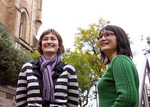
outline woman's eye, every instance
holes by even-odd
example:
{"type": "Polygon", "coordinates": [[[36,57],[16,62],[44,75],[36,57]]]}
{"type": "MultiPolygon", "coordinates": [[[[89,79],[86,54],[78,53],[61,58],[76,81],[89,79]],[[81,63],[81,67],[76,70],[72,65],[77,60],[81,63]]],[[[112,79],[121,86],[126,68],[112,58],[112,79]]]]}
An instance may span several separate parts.
{"type": "Polygon", "coordinates": [[[57,40],[54,38],[52,38],[52,40],[57,40]]]}
{"type": "Polygon", "coordinates": [[[108,33],[104,34],[108,37],[110,34],[108,33]]]}
{"type": "Polygon", "coordinates": [[[44,41],[48,39],[44,38],[43,41],[44,39],[44,41]]]}
{"type": "Polygon", "coordinates": [[[54,37],[52,37],[51,40],[56,40],[56,38],[54,37]]]}

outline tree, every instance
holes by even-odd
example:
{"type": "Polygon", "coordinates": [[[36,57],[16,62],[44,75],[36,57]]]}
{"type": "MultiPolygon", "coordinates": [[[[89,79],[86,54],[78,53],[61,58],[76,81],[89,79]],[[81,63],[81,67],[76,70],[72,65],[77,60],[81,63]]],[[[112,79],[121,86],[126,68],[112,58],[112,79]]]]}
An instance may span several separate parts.
{"type": "MultiPolygon", "coordinates": [[[[101,18],[99,19],[99,23],[97,24],[94,23],[89,25],[88,29],[83,29],[79,27],[79,29],[78,27],[79,33],[76,33],[75,38],[74,46],[75,46],[77,52],[82,55],[87,62],[88,60],[89,65],[91,70],[92,76],[90,79],[91,82],[90,86],[93,86],[94,80],[96,80],[102,77],[104,73],[106,70],[106,66],[104,66],[100,65],[100,59],[99,44],[97,38],[99,34],[100,29],[105,26],[105,25],[110,23],[110,21],[106,21],[101,18]]],[[[84,66],[84,62],[83,64],[80,66],[84,66]]],[[[89,90],[86,92],[89,94],[89,90]]],[[[78,60],[78,61],[79,62],[81,59],[78,60]]],[[[79,68],[79,72],[81,72],[80,70],[79,68]]],[[[85,92],[81,93],[84,94],[84,93],[85,92]]],[[[87,98],[88,96],[88,95],[86,96],[87,98]]],[[[83,81],[82,81],[81,82],[85,82],[83,81]]],[[[89,78],[88,76],[87,78],[89,78]]],[[[79,80],[80,81],[80,77],[79,80]]],[[[80,87],[82,87],[81,85],[80,87]]]]}
{"type": "Polygon", "coordinates": [[[100,78],[104,73],[106,69],[106,67],[104,66],[102,66],[98,63],[100,63],[99,50],[99,46],[98,42],[97,37],[101,28],[105,26],[105,25],[110,23],[110,21],[106,21],[101,18],[100,19],[98,24],[93,23],[95,24],[90,24],[88,29],[83,29],[79,27],[79,29],[78,27],[79,33],[76,34],[74,45],[75,46],[77,50],[81,51],[81,50],[87,55],[85,55],[91,67],[91,69],[95,74],[95,78],[100,78]]]}
{"type": "Polygon", "coordinates": [[[17,85],[18,75],[20,71],[23,64],[29,60],[31,60],[31,59],[27,54],[27,53],[21,50],[14,48],[12,40],[13,39],[7,31],[7,29],[1,22],[0,25],[0,84],[2,85],[9,86],[7,85],[11,86],[15,86],[17,85]]]}
{"type": "Polygon", "coordinates": [[[74,52],[71,52],[69,49],[63,56],[63,60],[66,60],[64,61],[69,62],[74,65],[77,74],[79,85],[80,96],[79,103],[81,107],[85,107],[88,103],[89,95],[90,90],[93,85],[93,83],[95,79],[99,79],[103,74],[105,72],[106,68],[105,66],[102,66],[98,63],[100,63],[99,50],[99,46],[97,38],[99,31],[102,27],[109,23],[109,21],[106,21],[101,18],[98,24],[93,24],[89,25],[89,28],[87,29],[86,30],[79,27],[79,29],[78,27],[79,33],[76,34],[75,37],[74,45],[76,48],[74,52]]]}
{"type": "Polygon", "coordinates": [[[79,96],[80,100],[79,98],[79,103],[80,107],[85,107],[88,103],[88,97],[90,89],[92,85],[93,74],[91,70],[91,67],[88,61],[87,62],[86,54],[81,53],[83,52],[78,53],[77,51],[71,52],[70,49],[67,49],[64,55],[63,56],[62,60],[72,64],[75,68],[78,79],[79,87],[79,94],[80,92],[79,96]]]}
{"type": "Polygon", "coordinates": [[[40,54],[34,51],[33,52],[28,54],[32,59],[33,60],[37,60],[40,55],[40,54]]]}

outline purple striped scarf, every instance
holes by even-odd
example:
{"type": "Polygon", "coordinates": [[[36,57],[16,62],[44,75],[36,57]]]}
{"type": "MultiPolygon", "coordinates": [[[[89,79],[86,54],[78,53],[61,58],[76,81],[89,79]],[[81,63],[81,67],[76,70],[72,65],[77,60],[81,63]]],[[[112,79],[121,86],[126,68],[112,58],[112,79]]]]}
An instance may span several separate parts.
{"type": "Polygon", "coordinates": [[[57,63],[61,60],[60,59],[59,55],[58,55],[50,60],[45,60],[47,59],[43,56],[45,55],[41,55],[38,59],[41,67],[40,68],[43,74],[43,100],[49,101],[53,101],[55,99],[54,94],[54,87],[52,77],[52,72],[57,63]]]}

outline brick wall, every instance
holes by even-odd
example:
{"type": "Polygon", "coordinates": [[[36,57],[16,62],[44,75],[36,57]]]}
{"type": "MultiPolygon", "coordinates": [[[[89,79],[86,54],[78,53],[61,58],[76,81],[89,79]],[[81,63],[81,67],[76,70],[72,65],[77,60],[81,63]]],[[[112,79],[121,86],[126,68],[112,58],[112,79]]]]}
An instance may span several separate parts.
{"type": "Polygon", "coordinates": [[[16,92],[14,88],[7,87],[1,86],[0,87],[0,107],[16,107],[15,104],[15,94],[16,96],[15,92],[16,92]]]}

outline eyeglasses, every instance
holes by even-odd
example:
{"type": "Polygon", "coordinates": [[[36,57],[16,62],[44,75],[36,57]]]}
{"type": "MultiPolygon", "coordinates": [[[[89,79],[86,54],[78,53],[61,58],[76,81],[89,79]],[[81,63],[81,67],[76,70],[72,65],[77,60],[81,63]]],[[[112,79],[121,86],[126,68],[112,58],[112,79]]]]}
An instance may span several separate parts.
{"type": "Polygon", "coordinates": [[[108,37],[112,35],[116,35],[113,33],[107,32],[103,35],[100,35],[96,38],[99,40],[103,38],[103,36],[107,38],[108,37]]]}

